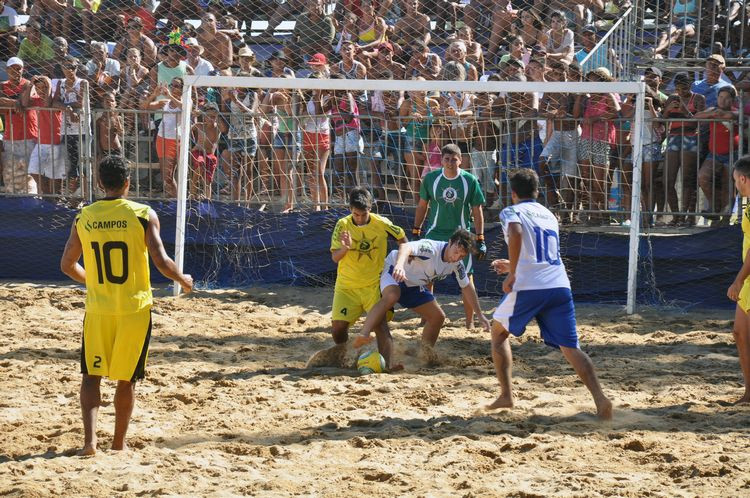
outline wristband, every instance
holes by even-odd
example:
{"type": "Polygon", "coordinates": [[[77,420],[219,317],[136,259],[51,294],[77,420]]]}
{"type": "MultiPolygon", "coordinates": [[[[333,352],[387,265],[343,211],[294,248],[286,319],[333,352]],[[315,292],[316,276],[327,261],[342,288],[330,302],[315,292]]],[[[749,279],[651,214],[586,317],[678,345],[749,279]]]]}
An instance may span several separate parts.
{"type": "Polygon", "coordinates": [[[412,230],[412,234],[417,236],[421,235],[421,230],[420,228],[414,227],[412,230]]]}
{"type": "Polygon", "coordinates": [[[476,236],[476,240],[479,241],[484,241],[485,239],[483,234],[477,234],[476,236]]]}

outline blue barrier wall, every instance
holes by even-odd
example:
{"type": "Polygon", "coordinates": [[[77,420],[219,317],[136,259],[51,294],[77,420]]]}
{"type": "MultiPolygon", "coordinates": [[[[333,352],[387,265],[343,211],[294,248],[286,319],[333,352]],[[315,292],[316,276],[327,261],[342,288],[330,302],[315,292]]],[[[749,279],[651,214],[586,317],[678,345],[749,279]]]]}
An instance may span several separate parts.
{"type": "MultiPolygon", "coordinates": [[[[329,286],[335,279],[335,266],[329,255],[330,235],[336,220],[349,211],[337,210],[279,215],[218,203],[193,203],[189,205],[185,271],[215,287],[240,287],[266,283],[311,286],[329,286]]],[[[682,308],[733,308],[725,294],[740,266],[741,232],[737,226],[681,235],[642,237],[640,249],[639,286],[638,300],[640,304],[675,305],[682,308]]],[[[0,278],[30,281],[64,281],[68,279],[59,271],[59,261],[73,220],[77,211],[48,201],[30,198],[0,198],[0,208],[3,214],[0,223],[0,278]]],[[[577,301],[624,304],[626,298],[628,234],[585,233],[565,231],[561,233],[562,256],[567,267],[577,301]]],[[[150,203],[161,219],[162,237],[169,253],[174,254],[175,202],[150,203]]],[[[488,262],[478,262],[475,267],[475,283],[481,295],[500,295],[502,279],[489,270],[488,262]]],[[[504,257],[506,252],[499,226],[485,231],[490,251],[489,258],[504,257]]],[[[412,227],[413,215],[402,210],[386,208],[379,211],[404,227],[412,227]]],[[[447,279],[437,284],[438,292],[459,293],[454,279],[447,279]]],[[[156,283],[166,280],[153,268],[152,277],[156,283]]]]}

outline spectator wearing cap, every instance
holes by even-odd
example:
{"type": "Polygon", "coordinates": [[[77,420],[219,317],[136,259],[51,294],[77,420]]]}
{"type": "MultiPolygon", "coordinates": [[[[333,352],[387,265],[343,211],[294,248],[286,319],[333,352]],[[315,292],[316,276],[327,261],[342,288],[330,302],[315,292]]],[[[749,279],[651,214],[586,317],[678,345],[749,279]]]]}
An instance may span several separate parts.
{"type": "Polygon", "coordinates": [[[335,29],[333,21],[330,16],[324,15],[324,6],[322,0],[308,0],[307,9],[297,17],[295,27],[292,36],[291,53],[302,58],[308,57],[312,54],[320,53],[328,57],[335,35],[335,29]]]}
{"type": "Polygon", "coordinates": [[[691,90],[705,97],[707,107],[716,107],[718,91],[722,88],[731,85],[722,78],[726,65],[724,57],[718,54],[712,54],[706,60],[704,78],[693,83],[691,90]]]}
{"type": "MultiPolygon", "coordinates": [[[[150,70],[150,74],[151,90],[158,85],[169,85],[176,78],[184,79],[185,76],[194,74],[193,70],[183,58],[186,53],[185,49],[181,45],[173,44],[169,44],[163,47],[165,57],[163,61],[158,63],[155,67],[150,70]]],[[[166,98],[167,94],[160,96],[166,98]]]]}
{"type": "MultiPolygon", "coordinates": [[[[696,212],[696,187],[698,164],[698,122],[679,121],[679,118],[693,118],[695,114],[705,109],[705,97],[692,91],[691,86],[694,80],[686,73],[678,73],[674,79],[675,93],[669,96],[662,109],[662,117],[667,119],[668,136],[665,167],[666,171],[665,178],[667,196],[670,206],[675,205],[670,198],[670,191],[675,190],[673,197],[677,196],[675,188],[678,171],[681,172],[682,190],[679,195],[683,212],[696,212]]],[[[691,226],[695,224],[695,217],[674,216],[671,224],[677,226],[691,226]]]]}
{"type": "Polygon", "coordinates": [[[232,64],[234,50],[231,39],[228,35],[219,31],[216,16],[210,12],[203,15],[201,19],[201,23],[197,39],[199,43],[205,50],[204,54],[206,59],[213,65],[215,69],[222,71],[230,68],[232,64]]]}
{"type": "Polygon", "coordinates": [[[18,41],[17,32],[19,23],[17,11],[12,7],[8,5],[6,0],[0,0],[0,59],[4,60],[8,57],[15,55],[18,49],[18,41]]]}
{"type": "Polygon", "coordinates": [[[90,130],[87,125],[82,131],[81,126],[80,111],[83,100],[83,88],[84,80],[78,76],[79,62],[77,58],[67,55],[61,64],[64,72],[64,77],[58,84],[54,93],[52,106],[64,109],[62,132],[65,151],[67,177],[69,182],[68,186],[70,193],[75,192],[79,185],[80,172],[79,168],[80,146],[80,137],[90,135],[90,130]]]}
{"type": "Polygon", "coordinates": [[[597,52],[592,55],[584,63],[584,59],[592,53],[598,41],[597,31],[594,25],[585,25],[580,32],[579,41],[582,48],[575,53],[575,60],[585,73],[599,67],[605,67],[611,71],[616,69],[619,71],[622,67],[615,51],[611,48],[603,47],[597,52]]]}
{"type": "Polygon", "coordinates": [[[126,35],[116,43],[112,57],[124,63],[126,60],[128,48],[136,48],[140,51],[142,63],[148,70],[156,64],[157,49],[153,41],[150,37],[143,33],[143,21],[139,16],[134,16],[127,20],[126,29],[126,35]]]}
{"type": "Polygon", "coordinates": [[[118,88],[121,68],[120,62],[115,59],[109,57],[107,44],[100,42],[92,42],[90,48],[91,58],[86,64],[87,75],[89,80],[94,84],[100,87],[113,90],[118,88]]]}
{"type": "Polygon", "coordinates": [[[184,46],[187,53],[186,63],[192,68],[195,75],[200,76],[205,76],[210,74],[214,69],[213,65],[206,59],[200,56],[204,53],[204,48],[201,46],[196,38],[187,38],[184,43],[184,46]]]}
{"type": "Polygon", "coordinates": [[[40,74],[51,71],[55,57],[54,44],[51,38],[41,33],[41,25],[36,21],[30,21],[26,26],[26,37],[20,44],[17,57],[24,61],[26,69],[30,74],[40,74]]]}
{"type": "Polygon", "coordinates": [[[270,77],[284,77],[283,74],[288,74],[292,76],[296,76],[293,70],[287,66],[288,59],[284,50],[277,50],[269,57],[268,61],[270,66],[270,77]]]}
{"type": "Polygon", "coordinates": [[[385,42],[377,47],[375,59],[369,72],[371,79],[401,79],[405,78],[406,67],[404,65],[394,61],[393,56],[394,49],[391,43],[385,42]]]}
{"type": "Polygon", "coordinates": [[[21,97],[31,85],[31,82],[23,77],[24,63],[19,57],[12,57],[7,61],[6,70],[9,78],[0,85],[0,108],[2,112],[2,120],[5,126],[2,159],[4,185],[6,193],[28,193],[33,194],[37,193],[36,184],[28,172],[28,163],[38,135],[37,113],[33,110],[23,108],[21,97]]]}
{"type": "Polygon", "coordinates": [[[550,30],[546,32],[547,37],[546,50],[548,58],[560,60],[570,63],[574,57],[574,33],[566,27],[567,23],[567,19],[565,13],[561,11],[555,11],[550,16],[550,30]]]}
{"type": "Polygon", "coordinates": [[[311,70],[313,74],[317,74],[324,78],[330,78],[331,72],[327,59],[325,55],[321,53],[315,53],[307,62],[307,64],[311,70]]]}
{"type": "Polygon", "coordinates": [[[255,54],[248,46],[243,46],[237,53],[239,65],[239,69],[237,72],[237,76],[245,76],[262,77],[263,75],[261,71],[257,68],[255,66],[256,59],[255,54]]]}
{"type": "Polygon", "coordinates": [[[648,97],[652,97],[655,101],[660,110],[667,98],[667,95],[661,91],[661,86],[663,79],[663,73],[661,69],[655,66],[650,66],[645,69],[644,74],[644,81],[646,84],[646,93],[648,97]]]}

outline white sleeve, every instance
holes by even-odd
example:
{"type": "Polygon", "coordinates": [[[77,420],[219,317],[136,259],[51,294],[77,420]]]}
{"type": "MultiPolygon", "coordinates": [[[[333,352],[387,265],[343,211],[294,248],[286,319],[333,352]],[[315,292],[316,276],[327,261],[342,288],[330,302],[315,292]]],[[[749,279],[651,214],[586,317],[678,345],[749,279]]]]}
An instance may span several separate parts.
{"type": "Polygon", "coordinates": [[[408,242],[410,250],[410,255],[414,257],[418,257],[421,259],[428,259],[437,253],[437,244],[441,244],[439,242],[433,241],[426,239],[416,241],[408,242]]]}
{"type": "Polygon", "coordinates": [[[522,223],[518,215],[518,214],[513,206],[509,206],[502,210],[500,214],[500,219],[502,226],[504,232],[507,232],[508,225],[511,223],[522,223]]]}
{"type": "Polygon", "coordinates": [[[462,289],[469,285],[470,281],[464,265],[462,261],[456,263],[454,272],[457,281],[459,285],[462,289]]]}

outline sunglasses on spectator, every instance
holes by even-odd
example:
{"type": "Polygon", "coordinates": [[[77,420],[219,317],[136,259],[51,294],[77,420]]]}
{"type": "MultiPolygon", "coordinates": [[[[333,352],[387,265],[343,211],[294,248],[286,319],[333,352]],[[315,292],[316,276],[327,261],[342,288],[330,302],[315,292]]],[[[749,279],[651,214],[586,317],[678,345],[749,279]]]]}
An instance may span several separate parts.
{"type": "Polygon", "coordinates": [[[77,69],[77,65],[74,65],[70,64],[72,65],[64,65],[63,68],[66,69],[71,70],[75,70],[77,69]]]}

